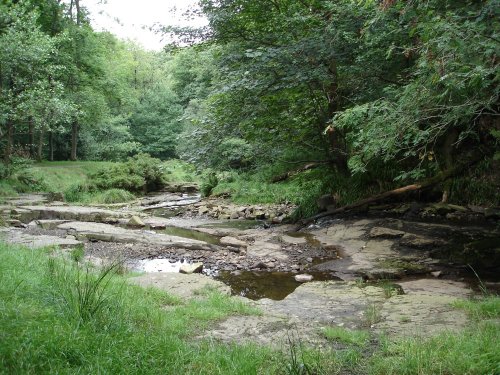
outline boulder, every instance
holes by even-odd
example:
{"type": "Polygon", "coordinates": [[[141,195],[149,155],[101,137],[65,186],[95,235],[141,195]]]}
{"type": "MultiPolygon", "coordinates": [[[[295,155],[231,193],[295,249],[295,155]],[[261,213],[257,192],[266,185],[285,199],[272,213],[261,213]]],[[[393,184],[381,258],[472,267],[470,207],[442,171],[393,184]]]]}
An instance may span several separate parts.
{"type": "Polygon", "coordinates": [[[179,271],[181,273],[186,274],[201,273],[203,269],[203,263],[201,262],[196,262],[198,263],[188,264],[182,264],[179,271]]]}
{"type": "Polygon", "coordinates": [[[220,240],[220,244],[224,246],[233,247],[242,247],[246,248],[248,244],[245,242],[236,238],[228,236],[224,237],[223,236],[220,240]]]}
{"type": "Polygon", "coordinates": [[[145,224],[142,220],[142,219],[135,215],[131,217],[127,224],[127,226],[134,227],[144,227],[145,225],[145,224]]]}
{"type": "Polygon", "coordinates": [[[313,280],[313,276],[308,274],[299,274],[294,276],[294,279],[298,282],[304,283],[305,282],[309,282],[313,280]]]}
{"type": "Polygon", "coordinates": [[[405,232],[388,228],[380,227],[373,227],[370,231],[369,236],[372,238],[397,238],[405,236],[405,232]]]}

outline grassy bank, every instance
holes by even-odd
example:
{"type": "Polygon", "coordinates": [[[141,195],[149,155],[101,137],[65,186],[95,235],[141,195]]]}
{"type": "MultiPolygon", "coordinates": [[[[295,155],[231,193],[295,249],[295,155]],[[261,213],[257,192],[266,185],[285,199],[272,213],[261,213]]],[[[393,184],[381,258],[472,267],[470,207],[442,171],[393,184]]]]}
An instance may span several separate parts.
{"type": "MultiPolygon", "coordinates": [[[[0,197],[14,196],[20,193],[41,192],[62,193],[68,201],[76,203],[104,203],[104,204],[125,202],[135,199],[135,195],[127,190],[114,188],[87,191],[86,187],[92,182],[89,176],[94,175],[100,170],[114,166],[117,163],[107,162],[83,161],[73,162],[61,161],[59,162],[45,162],[32,164],[18,170],[11,177],[0,180],[0,197]]],[[[177,160],[169,160],[161,163],[160,168],[164,175],[165,180],[172,183],[199,183],[199,177],[195,172],[194,167],[187,163],[177,160]]]]}
{"type": "Polygon", "coordinates": [[[471,302],[464,301],[456,306],[470,312],[473,322],[471,327],[460,333],[444,333],[434,337],[396,341],[369,338],[366,332],[353,332],[342,329],[330,329],[323,332],[328,339],[346,346],[343,350],[309,351],[292,342],[281,351],[255,345],[228,345],[208,339],[201,340],[197,338],[205,328],[230,315],[259,314],[256,310],[237,300],[212,290],[204,290],[196,300],[183,301],[162,291],[131,286],[126,281],[127,276],[119,275],[112,266],[104,271],[90,270],[76,261],[81,257],[75,256],[65,261],[53,256],[54,249],[32,251],[25,248],[0,244],[0,373],[113,373],[218,374],[419,374],[499,374],[500,355],[496,346],[500,339],[500,298],[493,296],[471,302]]]}

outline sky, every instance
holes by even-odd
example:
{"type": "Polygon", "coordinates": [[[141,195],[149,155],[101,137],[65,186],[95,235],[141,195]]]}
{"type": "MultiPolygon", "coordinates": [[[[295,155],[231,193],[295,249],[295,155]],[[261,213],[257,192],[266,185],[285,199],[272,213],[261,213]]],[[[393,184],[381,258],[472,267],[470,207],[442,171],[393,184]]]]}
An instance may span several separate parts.
{"type": "Polygon", "coordinates": [[[147,29],[147,28],[157,23],[164,25],[186,26],[184,25],[198,26],[205,25],[207,21],[204,18],[187,21],[182,19],[183,12],[196,6],[197,0],[88,0],[84,0],[80,3],[89,10],[93,28],[97,31],[106,30],[123,39],[130,39],[136,41],[148,50],[160,50],[165,45],[166,41],[161,42],[162,37],[147,29]]]}

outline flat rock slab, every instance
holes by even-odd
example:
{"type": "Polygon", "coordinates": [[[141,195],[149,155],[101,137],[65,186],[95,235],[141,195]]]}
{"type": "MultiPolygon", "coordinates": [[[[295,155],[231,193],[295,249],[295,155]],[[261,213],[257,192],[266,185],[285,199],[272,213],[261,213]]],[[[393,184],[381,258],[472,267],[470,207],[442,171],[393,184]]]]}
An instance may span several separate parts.
{"type": "Polygon", "coordinates": [[[173,295],[185,298],[191,298],[196,297],[200,290],[207,288],[214,288],[225,294],[230,294],[230,288],[223,283],[201,274],[159,273],[149,273],[129,279],[130,283],[145,287],[154,287],[165,291],[173,295]]]}
{"type": "Polygon", "coordinates": [[[19,230],[9,229],[0,229],[0,239],[8,243],[17,244],[23,245],[32,248],[40,248],[52,246],[57,246],[61,248],[74,248],[82,244],[82,242],[74,239],[69,239],[46,235],[31,235],[19,230]]]}
{"type": "Polygon", "coordinates": [[[82,237],[89,239],[109,242],[130,243],[139,243],[160,245],[183,248],[194,250],[215,250],[216,247],[205,242],[201,241],[174,236],[138,230],[132,230],[114,226],[109,224],[90,222],[79,222],[70,222],[61,224],[56,228],[68,231],[68,232],[77,236],[77,238],[82,237]]]}
{"type": "Polygon", "coordinates": [[[55,219],[60,220],[88,221],[89,222],[102,222],[107,220],[107,218],[112,217],[119,218],[130,217],[130,214],[121,212],[90,207],[78,206],[23,206],[23,212],[20,212],[20,220],[27,223],[33,220],[51,220],[55,219]]]}
{"type": "Polygon", "coordinates": [[[262,258],[274,258],[280,260],[286,260],[290,257],[283,251],[280,245],[267,242],[263,241],[255,241],[252,245],[248,246],[247,251],[247,256],[262,258]]]}
{"type": "Polygon", "coordinates": [[[45,204],[49,201],[48,200],[47,196],[44,194],[21,194],[21,195],[17,197],[7,198],[6,201],[7,204],[13,206],[21,206],[32,205],[45,204]]]}
{"type": "Polygon", "coordinates": [[[401,282],[405,294],[388,297],[383,288],[375,285],[366,285],[349,282],[330,281],[326,282],[311,282],[300,286],[291,294],[281,301],[266,299],[249,302],[264,312],[262,316],[254,317],[231,317],[220,323],[207,333],[203,337],[215,337],[226,342],[253,342],[280,346],[291,332],[302,341],[320,347],[324,341],[320,333],[320,327],[339,326],[351,329],[363,329],[398,337],[428,335],[443,331],[463,328],[468,323],[464,312],[453,307],[452,303],[461,298],[467,298],[471,293],[466,284],[452,281],[429,279],[401,282]]]}

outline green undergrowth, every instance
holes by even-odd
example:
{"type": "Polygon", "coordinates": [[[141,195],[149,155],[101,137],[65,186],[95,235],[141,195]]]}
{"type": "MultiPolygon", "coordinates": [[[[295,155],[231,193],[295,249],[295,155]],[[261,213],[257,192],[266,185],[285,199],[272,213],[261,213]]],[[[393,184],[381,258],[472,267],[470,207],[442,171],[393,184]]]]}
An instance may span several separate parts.
{"type": "Polygon", "coordinates": [[[335,196],[338,206],[351,203],[363,197],[379,192],[380,186],[372,183],[364,176],[354,176],[348,177],[340,175],[327,166],[323,166],[293,174],[283,181],[272,183],[273,179],[289,170],[280,165],[276,165],[245,173],[225,172],[217,174],[218,180],[212,191],[212,195],[229,195],[233,202],[243,204],[275,204],[289,202],[299,206],[293,216],[299,218],[310,216],[318,212],[317,199],[326,194],[335,196]]]}
{"type": "Polygon", "coordinates": [[[368,343],[370,336],[369,332],[360,330],[351,330],[341,327],[325,327],[322,331],[323,334],[328,340],[341,342],[345,344],[355,345],[361,347],[365,347],[368,343]]]}

